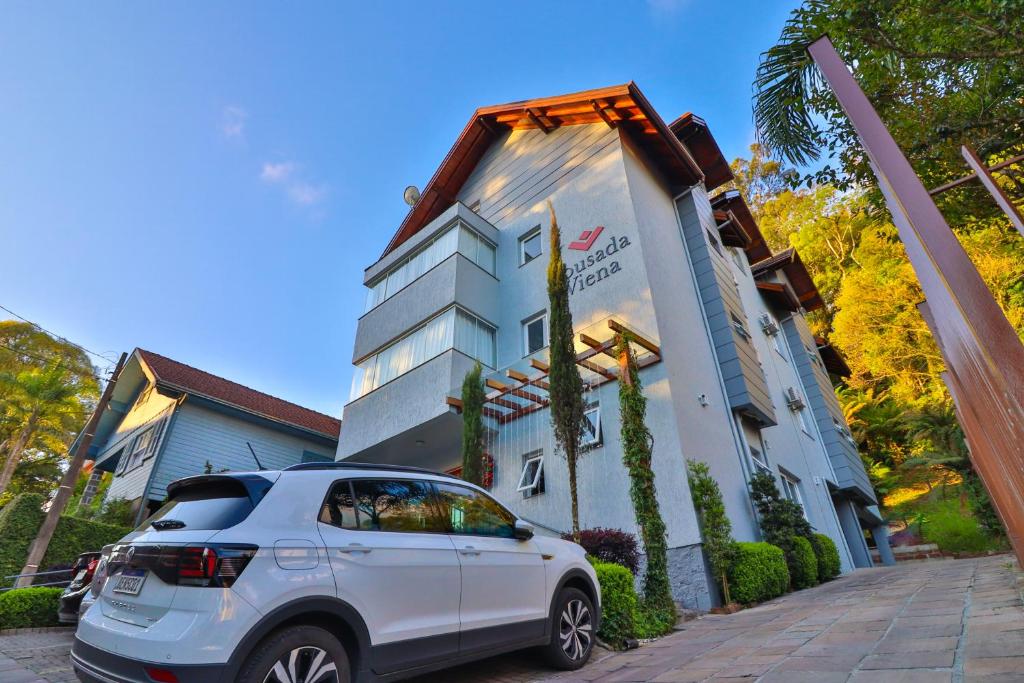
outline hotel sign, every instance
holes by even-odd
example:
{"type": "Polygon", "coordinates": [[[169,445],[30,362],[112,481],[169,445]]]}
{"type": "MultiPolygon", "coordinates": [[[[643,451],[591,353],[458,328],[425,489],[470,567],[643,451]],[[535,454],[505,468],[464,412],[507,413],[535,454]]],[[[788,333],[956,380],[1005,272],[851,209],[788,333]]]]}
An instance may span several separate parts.
{"type": "Polygon", "coordinates": [[[578,239],[568,244],[568,249],[589,253],[574,262],[567,262],[570,290],[570,295],[583,290],[621,271],[621,266],[616,257],[618,253],[631,245],[628,237],[609,235],[607,239],[603,239],[604,225],[582,231],[578,239]]]}

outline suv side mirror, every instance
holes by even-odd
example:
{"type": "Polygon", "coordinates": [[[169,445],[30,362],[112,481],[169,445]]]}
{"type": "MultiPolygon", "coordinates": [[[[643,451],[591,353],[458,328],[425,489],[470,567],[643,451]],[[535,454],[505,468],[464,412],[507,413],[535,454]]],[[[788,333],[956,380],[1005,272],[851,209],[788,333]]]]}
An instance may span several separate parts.
{"type": "Polygon", "coordinates": [[[521,519],[517,519],[514,525],[514,536],[517,540],[524,541],[531,539],[534,535],[535,529],[533,525],[521,519]]]}

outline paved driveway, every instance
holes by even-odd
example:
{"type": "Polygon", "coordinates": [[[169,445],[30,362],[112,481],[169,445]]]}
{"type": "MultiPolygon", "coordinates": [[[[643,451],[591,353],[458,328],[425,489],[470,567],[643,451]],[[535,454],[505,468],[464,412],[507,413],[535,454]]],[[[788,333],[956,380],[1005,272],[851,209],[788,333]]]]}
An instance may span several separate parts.
{"type": "MultiPolygon", "coordinates": [[[[828,683],[846,681],[873,683],[923,683],[959,681],[1024,681],[1024,610],[1007,555],[973,560],[935,560],[861,571],[813,589],[793,593],[759,607],[728,616],[708,616],[685,624],[684,630],[633,651],[621,653],[595,652],[595,659],[581,671],[554,677],[532,654],[518,653],[416,679],[414,683],[524,683],[540,681],[574,681],[683,683],[693,681],[760,681],[764,683],[828,683]]],[[[65,663],[70,633],[0,635],[0,683],[54,682],[73,680],[65,663]]]]}

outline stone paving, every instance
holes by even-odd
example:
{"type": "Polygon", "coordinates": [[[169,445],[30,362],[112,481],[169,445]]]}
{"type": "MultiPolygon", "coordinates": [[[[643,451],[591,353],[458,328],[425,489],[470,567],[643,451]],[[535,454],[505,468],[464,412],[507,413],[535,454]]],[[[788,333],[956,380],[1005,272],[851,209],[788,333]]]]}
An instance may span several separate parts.
{"type": "MultiPolygon", "coordinates": [[[[821,586],[795,593],[733,615],[710,615],[684,624],[681,631],[632,651],[617,653],[597,650],[591,664],[579,671],[555,676],[531,653],[516,653],[414,679],[412,683],[532,683],[629,682],[684,683],[700,681],[759,681],[763,683],[911,683],[1024,681],[1024,611],[1009,555],[967,560],[932,560],[902,564],[897,567],[863,570],[821,586]]],[[[0,635],[0,683],[57,683],[74,680],[66,661],[71,632],[0,635]]]]}

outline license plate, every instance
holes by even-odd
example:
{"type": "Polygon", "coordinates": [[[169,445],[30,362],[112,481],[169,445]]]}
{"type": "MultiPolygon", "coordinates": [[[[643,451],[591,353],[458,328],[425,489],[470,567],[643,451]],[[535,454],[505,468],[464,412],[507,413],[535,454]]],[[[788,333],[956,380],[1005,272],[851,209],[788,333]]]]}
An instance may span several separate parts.
{"type": "Polygon", "coordinates": [[[131,595],[138,595],[146,577],[146,571],[142,569],[128,568],[122,571],[117,580],[113,588],[113,592],[131,595]]]}

